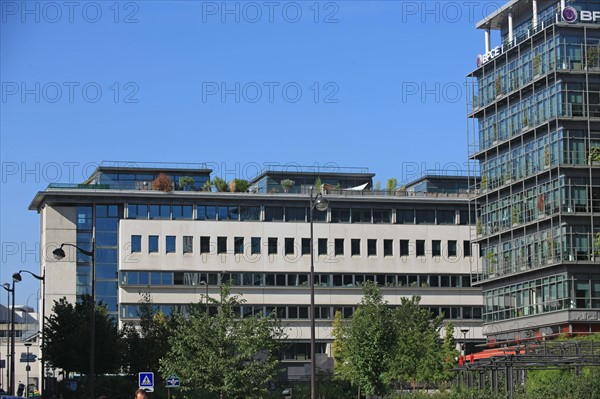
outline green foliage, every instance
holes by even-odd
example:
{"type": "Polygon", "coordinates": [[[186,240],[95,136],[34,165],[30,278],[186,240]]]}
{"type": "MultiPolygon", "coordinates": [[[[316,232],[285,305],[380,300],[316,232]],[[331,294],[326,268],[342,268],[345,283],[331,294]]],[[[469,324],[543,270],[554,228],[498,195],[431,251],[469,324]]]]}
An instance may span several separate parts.
{"type": "Polygon", "coordinates": [[[225,398],[259,398],[266,395],[268,383],[274,378],[279,366],[277,351],[284,334],[279,322],[273,315],[269,317],[256,316],[240,318],[234,311],[244,302],[239,297],[230,295],[228,286],[222,285],[220,300],[207,298],[218,307],[217,315],[210,315],[198,309],[193,310],[188,319],[177,315],[168,340],[171,348],[167,355],[160,360],[160,371],[164,377],[174,373],[180,377],[183,393],[200,390],[225,398]]]}
{"type": "Polygon", "coordinates": [[[284,192],[286,192],[295,185],[295,181],[290,179],[283,179],[280,183],[284,190],[284,192]]]}
{"type": "Polygon", "coordinates": [[[600,162],[600,147],[593,147],[589,150],[588,159],[591,162],[600,162]]]}
{"type": "Polygon", "coordinates": [[[391,379],[404,383],[410,382],[413,387],[419,383],[436,382],[443,381],[444,376],[445,355],[440,347],[439,334],[443,316],[433,318],[429,310],[419,307],[420,297],[414,295],[411,299],[401,297],[401,304],[395,309],[393,317],[395,332],[395,343],[392,349],[392,361],[390,365],[389,374],[391,379]]]}
{"type": "Polygon", "coordinates": [[[381,183],[379,180],[375,182],[375,189],[376,191],[380,191],[381,189],[381,183]]]}
{"type": "Polygon", "coordinates": [[[202,187],[202,191],[209,192],[211,192],[212,191],[213,183],[212,181],[208,180],[207,180],[202,187]]]}
{"type": "Polygon", "coordinates": [[[321,191],[323,185],[321,180],[320,177],[317,177],[316,181],[315,179],[314,188],[315,192],[317,192],[317,193],[321,191]]]}
{"type": "Polygon", "coordinates": [[[125,324],[123,329],[124,335],[124,341],[127,355],[124,359],[123,366],[130,374],[136,374],[142,371],[159,369],[159,362],[161,358],[165,356],[169,348],[168,341],[170,324],[173,325],[173,318],[168,319],[162,312],[157,312],[151,300],[149,293],[143,293],[140,302],[138,315],[140,318],[139,327],[131,323],[125,324]]]}
{"type": "Polygon", "coordinates": [[[335,371],[349,381],[356,387],[360,387],[361,393],[368,395],[383,394],[387,389],[387,384],[383,377],[387,370],[389,362],[390,347],[394,346],[394,328],[392,320],[392,310],[384,300],[380,290],[372,281],[367,281],[363,287],[364,296],[349,324],[345,325],[336,324],[334,333],[336,345],[336,362],[339,366],[335,371]]]}
{"type": "Polygon", "coordinates": [[[250,184],[247,180],[241,179],[236,179],[238,178],[231,180],[229,183],[229,191],[234,192],[247,192],[250,184]]]}
{"type": "Polygon", "coordinates": [[[212,183],[218,192],[227,192],[229,189],[227,182],[219,177],[215,177],[212,182],[212,183]]]}
{"type": "MultiPolygon", "coordinates": [[[[441,380],[445,381],[449,381],[453,378],[455,374],[454,370],[456,366],[458,357],[460,353],[456,348],[456,343],[454,337],[454,325],[450,322],[446,322],[444,326],[445,331],[444,340],[442,346],[442,355],[443,361],[442,376],[441,380]]],[[[447,317],[450,315],[444,315],[447,317]]]]}
{"type": "Polygon", "coordinates": [[[393,193],[395,191],[398,184],[397,179],[395,178],[390,178],[387,180],[386,187],[386,188],[389,193],[393,193]]]}
{"type": "Polygon", "coordinates": [[[183,176],[179,178],[179,185],[181,189],[186,190],[194,190],[195,188],[195,182],[193,178],[189,176],[183,176]]]}
{"type": "MultiPolygon", "coordinates": [[[[63,298],[55,302],[52,311],[52,315],[48,317],[44,327],[44,338],[42,348],[43,355],[48,365],[54,368],[60,368],[68,372],[78,372],[84,374],[89,374],[90,368],[90,324],[93,302],[90,296],[84,296],[80,302],[73,305],[63,298]]],[[[112,373],[120,369],[122,348],[121,334],[118,330],[115,320],[110,317],[105,306],[98,303],[95,310],[95,374],[112,373]]]]}

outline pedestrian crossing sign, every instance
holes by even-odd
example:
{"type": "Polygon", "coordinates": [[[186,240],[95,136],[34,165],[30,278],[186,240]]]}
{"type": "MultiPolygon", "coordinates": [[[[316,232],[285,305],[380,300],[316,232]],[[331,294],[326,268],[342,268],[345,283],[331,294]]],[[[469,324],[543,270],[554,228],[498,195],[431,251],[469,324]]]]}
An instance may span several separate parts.
{"type": "Polygon", "coordinates": [[[154,390],[154,373],[152,372],[140,372],[138,375],[139,388],[144,389],[149,392],[153,392],[154,390]]]}

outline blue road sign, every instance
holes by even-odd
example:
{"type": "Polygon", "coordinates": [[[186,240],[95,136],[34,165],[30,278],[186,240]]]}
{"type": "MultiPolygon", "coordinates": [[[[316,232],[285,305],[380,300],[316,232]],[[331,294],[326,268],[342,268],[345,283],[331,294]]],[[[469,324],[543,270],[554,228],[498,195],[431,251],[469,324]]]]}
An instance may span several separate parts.
{"type": "Polygon", "coordinates": [[[144,389],[149,392],[153,392],[154,390],[154,373],[152,372],[140,372],[138,375],[139,388],[144,389]]]}
{"type": "Polygon", "coordinates": [[[175,375],[171,375],[166,381],[166,387],[169,388],[179,388],[180,386],[180,378],[175,375]]]}

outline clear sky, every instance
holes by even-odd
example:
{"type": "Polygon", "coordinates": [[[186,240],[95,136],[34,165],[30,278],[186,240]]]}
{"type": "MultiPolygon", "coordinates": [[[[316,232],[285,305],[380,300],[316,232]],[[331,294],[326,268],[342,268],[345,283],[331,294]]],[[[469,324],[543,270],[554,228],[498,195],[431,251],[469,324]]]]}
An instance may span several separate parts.
{"type": "MultiPolygon", "coordinates": [[[[141,162],[205,162],[222,178],[251,178],[257,168],[270,164],[359,166],[368,168],[383,185],[392,176],[401,182],[426,169],[463,169],[467,158],[465,76],[475,68],[476,56],[484,50],[483,32],[475,29],[475,23],[502,5],[504,1],[181,1],[0,1],[1,159],[1,256],[0,283],[9,282],[12,273],[24,268],[39,273],[39,215],[26,209],[36,193],[54,182],[81,183],[102,160],[141,162]]],[[[17,287],[17,302],[35,307],[39,284],[28,275],[17,287]]]]}

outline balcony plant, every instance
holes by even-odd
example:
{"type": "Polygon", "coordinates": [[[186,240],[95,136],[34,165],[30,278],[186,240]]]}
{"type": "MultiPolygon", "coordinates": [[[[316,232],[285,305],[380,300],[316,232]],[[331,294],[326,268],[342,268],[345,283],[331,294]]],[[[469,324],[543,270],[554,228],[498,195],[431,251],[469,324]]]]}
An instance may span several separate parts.
{"type": "Polygon", "coordinates": [[[495,85],[496,92],[496,96],[499,97],[502,95],[502,80],[500,75],[499,74],[496,78],[495,85]]]}
{"type": "Polygon", "coordinates": [[[173,191],[174,187],[174,183],[173,182],[169,176],[163,173],[161,173],[153,180],[152,185],[152,189],[158,191],[169,192],[173,191]]]}
{"type": "Polygon", "coordinates": [[[207,180],[202,187],[201,190],[206,192],[210,192],[212,191],[213,183],[209,180],[207,180]]]}
{"type": "Polygon", "coordinates": [[[588,69],[596,69],[600,67],[600,43],[599,45],[591,46],[587,48],[587,52],[586,63],[588,69]]]}
{"type": "Polygon", "coordinates": [[[541,55],[539,54],[533,58],[533,70],[534,76],[540,75],[541,73],[541,55]]]}
{"type": "Polygon", "coordinates": [[[529,126],[529,119],[527,114],[524,114],[523,121],[523,128],[528,128],[529,126]]]}
{"type": "Polygon", "coordinates": [[[481,176],[481,180],[480,185],[482,191],[483,191],[487,190],[488,186],[488,179],[486,174],[484,174],[481,176]]]}
{"type": "Polygon", "coordinates": [[[395,178],[390,178],[387,180],[386,187],[387,191],[389,194],[393,194],[397,186],[397,179],[395,178]]]}
{"type": "Polygon", "coordinates": [[[545,216],[545,196],[544,194],[540,194],[538,197],[537,204],[538,213],[538,217],[542,217],[545,216]]]}
{"type": "Polygon", "coordinates": [[[295,185],[295,181],[290,179],[284,179],[282,180],[281,180],[280,184],[282,187],[285,193],[288,193],[290,188],[291,188],[295,185]]]}
{"type": "Polygon", "coordinates": [[[592,147],[589,151],[588,156],[588,160],[591,165],[593,165],[600,164],[600,147],[592,147]]]}
{"type": "Polygon", "coordinates": [[[546,168],[551,166],[551,154],[547,147],[548,146],[544,146],[544,165],[546,168]]]}
{"type": "Polygon", "coordinates": [[[599,259],[600,257],[600,232],[597,232],[594,238],[593,245],[594,252],[593,253],[593,259],[594,261],[599,259]]]}
{"type": "Polygon", "coordinates": [[[554,254],[555,248],[555,244],[554,239],[552,236],[548,236],[547,239],[547,251],[548,249],[547,259],[548,263],[552,263],[555,257],[555,252],[554,254]]]}
{"type": "Polygon", "coordinates": [[[229,189],[228,185],[226,181],[219,177],[215,177],[213,180],[213,184],[218,192],[227,192],[229,189]]]}
{"type": "Polygon", "coordinates": [[[195,188],[195,182],[193,178],[189,176],[183,176],[179,178],[179,188],[184,191],[193,191],[195,188]]]}
{"type": "Polygon", "coordinates": [[[232,192],[247,192],[250,184],[247,180],[237,178],[232,180],[229,183],[229,191],[232,192]]]}
{"type": "Polygon", "coordinates": [[[480,219],[478,219],[476,223],[476,234],[478,235],[482,235],[483,229],[483,227],[480,219]]]}
{"type": "Polygon", "coordinates": [[[487,264],[488,272],[490,277],[495,277],[496,272],[497,260],[495,253],[488,248],[486,255],[487,264]]]}
{"type": "Polygon", "coordinates": [[[315,181],[314,186],[314,191],[316,192],[320,192],[322,190],[323,186],[322,182],[319,175],[315,181]]]}
{"type": "Polygon", "coordinates": [[[518,225],[519,221],[519,213],[518,208],[515,204],[512,208],[512,222],[513,226],[518,225]]]}

